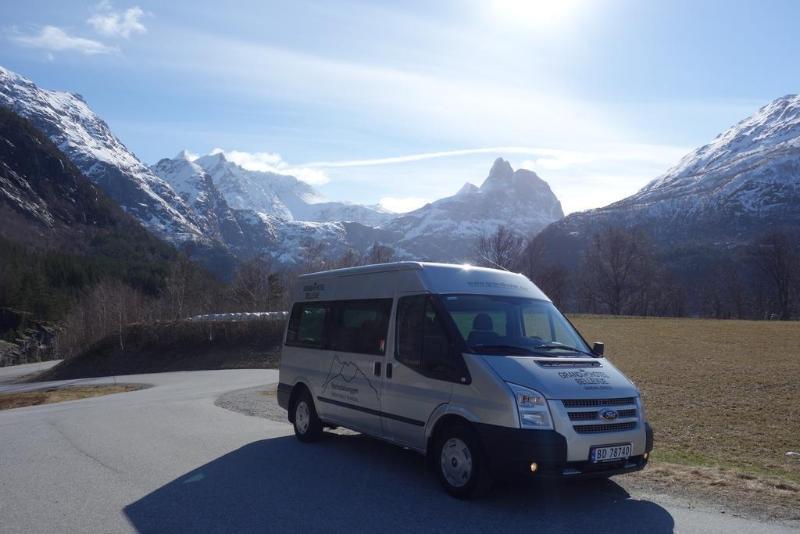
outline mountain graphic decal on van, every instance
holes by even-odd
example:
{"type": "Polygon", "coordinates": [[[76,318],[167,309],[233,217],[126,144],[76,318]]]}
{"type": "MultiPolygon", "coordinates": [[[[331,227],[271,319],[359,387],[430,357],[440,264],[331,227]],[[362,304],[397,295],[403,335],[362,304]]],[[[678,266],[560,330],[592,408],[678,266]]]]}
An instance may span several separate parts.
{"type": "Polygon", "coordinates": [[[357,397],[359,392],[359,388],[352,385],[357,378],[362,378],[373,392],[378,400],[380,399],[380,394],[365,373],[354,363],[350,361],[343,361],[339,359],[338,354],[333,356],[328,374],[323,382],[322,387],[323,392],[330,388],[351,397],[357,397]],[[345,384],[332,383],[337,379],[341,379],[345,384]]]}

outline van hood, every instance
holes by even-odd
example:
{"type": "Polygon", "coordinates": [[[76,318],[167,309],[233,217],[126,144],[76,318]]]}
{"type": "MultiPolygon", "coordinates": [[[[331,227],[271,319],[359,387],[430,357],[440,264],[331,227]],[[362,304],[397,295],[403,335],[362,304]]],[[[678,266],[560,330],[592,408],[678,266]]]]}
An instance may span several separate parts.
{"type": "Polygon", "coordinates": [[[576,399],[629,397],[638,396],[639,392],[635,385],[605,358],[544,358],[524,356],[481,356],[485,363],[493,369],[502,380],[537,390],[549,399],[576,399]]]}

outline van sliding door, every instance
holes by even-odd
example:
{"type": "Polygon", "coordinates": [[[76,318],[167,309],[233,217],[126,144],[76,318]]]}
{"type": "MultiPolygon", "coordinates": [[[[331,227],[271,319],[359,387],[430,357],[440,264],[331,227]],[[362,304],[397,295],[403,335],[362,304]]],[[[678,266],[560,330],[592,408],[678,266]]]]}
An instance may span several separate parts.
{"type": "Polygon", "coordinates": [[[336,422],[348,427],[377,436],[381,436],[381,381],[386,358],[385,353],[392,299],[335,301],[334,306],[334,316],[331,328],[330,355],[330,366],[317,395],[317,399],[336,422]]]}

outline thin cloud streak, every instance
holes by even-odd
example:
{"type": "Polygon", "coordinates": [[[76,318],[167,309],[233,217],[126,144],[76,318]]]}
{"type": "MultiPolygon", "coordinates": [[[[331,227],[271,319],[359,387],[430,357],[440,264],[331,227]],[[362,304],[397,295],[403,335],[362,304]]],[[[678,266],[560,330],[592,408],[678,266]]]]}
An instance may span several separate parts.
{"type": "Polygon", "coordinates": [[[689,150],[683,147],[651,145],[631,145],[621,146],[614,150],[600,152],[586,151],[588,152],[536,147],[508,146],[485,147],[421,153],[390,157],[353,160],[308,162],[302,166],[321,168],[338,168],[391,165],[443,158],[483,154],[539,156],[538,159],[525,161],[532,166],[540,166],[544,168],[557,169],[597,161],[667,161],[675,163],[689,150]]]}
{"type": "Polygon", "coordinates": [[[69,51],[76,52],[86,55],[90,55],[109,54],[118,52],[117,48],[106,45],[98,41],[81,37],[71,35],[57,26],[47,25],[42,28],[38,34],[27,35],[16,33],[11,36],[11,40],[17,44],[24,47],[42,49],[51,52],[65,52],[69,51]]]}

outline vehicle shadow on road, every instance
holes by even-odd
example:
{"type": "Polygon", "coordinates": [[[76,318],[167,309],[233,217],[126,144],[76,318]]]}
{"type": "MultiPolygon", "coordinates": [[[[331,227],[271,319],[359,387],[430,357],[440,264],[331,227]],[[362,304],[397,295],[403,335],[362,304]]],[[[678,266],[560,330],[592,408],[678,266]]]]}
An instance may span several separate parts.
{"type": "Polygon", "coordinates": [[[244,446],[180,477],[124,508],[124,514],[138,532],[338,532],[343,531],[374,532],[484,532],[488,531],[573,532],[647,532],[651,534],[673,531],[674,520],[665,509],[652,502],[632,499],[622,487],[607,479],[565,484],[525,484],[501,485],[485,498],[474,501],[461,501],[451,498],[441,490],[434,476],[426,471],[423,458],[415,453],[358,435],[329,435],[319,443],[302,444],[292,436],[261,440],[244,446]]]}

